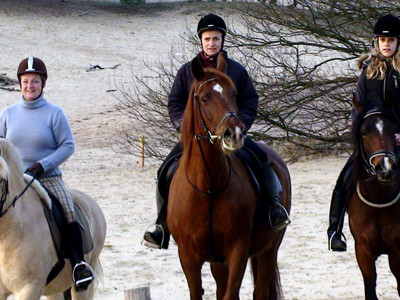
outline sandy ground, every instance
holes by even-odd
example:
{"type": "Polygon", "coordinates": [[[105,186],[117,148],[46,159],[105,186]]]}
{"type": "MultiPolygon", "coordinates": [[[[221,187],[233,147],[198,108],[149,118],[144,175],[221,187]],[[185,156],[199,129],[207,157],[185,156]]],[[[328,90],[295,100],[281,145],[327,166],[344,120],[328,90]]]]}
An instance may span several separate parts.
{"type": "MultiPolygon", "coordinates": [[[[117,95],[106,91],[115,88],[113,81],[129,85],[131,70],[143,69],[143,62],[155,63],[156,59],[166,57],[171,47],[181,44],[180,35],[187,24],[195,29],[200,12],[222,13],[209,3],[185,4],[175,5],[174,9],[155,9],[140,5],[133,13],[103,1],[92,3],[69,0],[59,1],[25,1],[0,0],[0,73],[14,78],[19,61],[29,55],[39,56],[48,64],[49,78],[46,89],[46,98],[64,108],[70,120],[76,139],[77,147],[75,155],[69,159],[63,167],[65,181],[69,186],[81,189],[97,199],[105,214],[109,226],[106,242],[101,258],[104,273],[95,296],[97,300],[124,299],[124,290],[150,285],[152,300],[189,299],[185,277],[179,263],[176,244],[172,244],[168,250],[151,250],[141,245],[142,233],[154,221],[156,210],[154,196],[157,162],[149,163],[143,168],[138,167],[135,156],[113,152],[114,134],[122,119],[115,110],[117,95]],[[110,67],[121,64],[116,70],[109,69],[86,72],[86,68],[92,65],[110,67]]],[[[289,165],[293,183],[292,223],[289,227],[279,252],[279,261],[282,283],[285,299],[359,299],[363,297],[363,283],[354,255],[354,243],[346,224],[345,233],[348,239],[348,252],[338,254],[327,251],[326,230],[330,196],[338,174],[346,160],[345,156],[320,158],[289,165]]],[[[378,294],[381,300],[398,298],[395,289],[396,285],[387,265],[386,256],[378,260],[378,294]]],[[[205,293],[204,299],[215,299],[213,280],[206,263],[203,278],[205,293]]],[[[0,90],[0,109],[17,101],[20,93],[0,90]]],[[[251,299],[252,290],[251,273],[247,270],[241,290],[241,299],[251,299]]]]}

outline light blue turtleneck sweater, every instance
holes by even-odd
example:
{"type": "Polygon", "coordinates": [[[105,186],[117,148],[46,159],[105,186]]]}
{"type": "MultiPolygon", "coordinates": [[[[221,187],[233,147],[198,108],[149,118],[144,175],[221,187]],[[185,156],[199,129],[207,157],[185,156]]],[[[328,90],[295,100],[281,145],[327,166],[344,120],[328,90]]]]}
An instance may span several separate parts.
{"type": "Polygon", "coordinates": [[[0,137],[4,137],[12,142],[16,148],[20,151],[25,170],[36,162],[40,162],[45,171],[43,177],[61,175],[61,170],[59,165],[66,161],[74,152],[75,145],[72,131],[68,120],[61,107],[46,101],[42,94],[40,97],[33,101],[25,101],[22,96],[19,102],[2,110],[0,117],[0,137]]]}

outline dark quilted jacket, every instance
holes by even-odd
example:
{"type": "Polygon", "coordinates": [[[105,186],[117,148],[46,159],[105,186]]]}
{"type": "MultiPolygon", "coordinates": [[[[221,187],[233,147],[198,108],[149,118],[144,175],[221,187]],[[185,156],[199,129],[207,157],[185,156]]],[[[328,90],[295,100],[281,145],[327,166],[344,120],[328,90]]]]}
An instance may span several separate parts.
{"type": "MultiPolygon", "coordinates": [[[[232,79],[236,86],[238,94],[237,97],[237,103],[241,119],[245,125],[247,129],[250,129],[257,115],[258,96],[246,70],[241,64],[231,59],[227,58],[226,52],[223,53],[227,61],[227,75],[232,79]]],[[[183,116],[184,111],[188,98],[191,86],[194,79],[191,73],[191,62],[186,62],[179,70],[176,76],[170,93],[168,99],[168,109],[170,118],[175,128],[179,131],[183,116]]],[[[197,56],[199,59],[200,53],[197,56]]]]}

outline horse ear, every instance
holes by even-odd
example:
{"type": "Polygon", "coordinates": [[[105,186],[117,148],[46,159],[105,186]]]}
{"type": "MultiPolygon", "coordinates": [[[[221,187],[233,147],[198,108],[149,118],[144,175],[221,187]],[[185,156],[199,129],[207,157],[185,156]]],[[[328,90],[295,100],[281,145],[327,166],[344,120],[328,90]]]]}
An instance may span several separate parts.
{"type": "Polygon", "coordinates": [[[217,69],[222,72],[225,73],[226,73],[226,61],[223,55],[223,52],[221,52],[218,54],[217,63],[217,69]]]}
{"type": "Polygon", "coordinates": [[[195,79],[199,81],[200,80],[204,77],[205,74],[204,71],[203,67],[200,61],[196,56],[192,61],[191,64],[191,71],[195,79]]]}
{"type": "Polygon", "coordinates": [[[355,109],[358,115],[363,109],[363,105],[356,92],[353,92],[353,101],[352,99],[353,106],[355,109]]]}

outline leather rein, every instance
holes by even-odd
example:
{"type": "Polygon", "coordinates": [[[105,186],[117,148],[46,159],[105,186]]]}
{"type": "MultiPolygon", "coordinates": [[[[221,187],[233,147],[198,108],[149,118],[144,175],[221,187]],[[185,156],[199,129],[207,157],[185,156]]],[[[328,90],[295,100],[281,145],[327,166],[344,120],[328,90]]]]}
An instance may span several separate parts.
{"type": "Polygon", "coordinates": [[[8,194],[9,194],[8,184],[8,180],[4,179],[0,179],[1,186],[0,207],[0,218],[4,216],[8,211],[11,207],[14,207],[18,199],[20,199],[22,196],[27,190],[31,185],[36,178],[32,176],[32,179],[28,182],[24,188],[19,194],[15,196],[11,203],[4,209],[4,206],[6,202],[8,194]]]}

